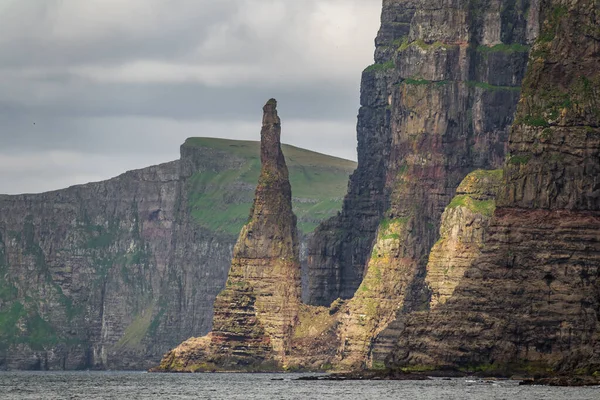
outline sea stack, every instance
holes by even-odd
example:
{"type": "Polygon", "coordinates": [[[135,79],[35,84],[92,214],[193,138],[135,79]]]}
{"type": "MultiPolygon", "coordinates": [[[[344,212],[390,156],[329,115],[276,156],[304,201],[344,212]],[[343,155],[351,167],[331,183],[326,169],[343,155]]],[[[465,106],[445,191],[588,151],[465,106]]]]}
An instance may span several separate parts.
{"type": "Polygon", "coordinates": [[[192,338],[166,354],[156,371],[175,372],[219,371],[267,371],[286,367],[286,359],[290,351],[290,342],[298,317],[301,287],[301,272],[296,222],[296,217],[292,210],[292,199],[288,171],[280,143],[281,125],[277,112],[277,101],[271,98],[264,107],[263,122],[261,134],[261,172],[248,222],[242,229],[236,244],[226,286],[215,301],[213,331],[203,338],[192,338]]]}

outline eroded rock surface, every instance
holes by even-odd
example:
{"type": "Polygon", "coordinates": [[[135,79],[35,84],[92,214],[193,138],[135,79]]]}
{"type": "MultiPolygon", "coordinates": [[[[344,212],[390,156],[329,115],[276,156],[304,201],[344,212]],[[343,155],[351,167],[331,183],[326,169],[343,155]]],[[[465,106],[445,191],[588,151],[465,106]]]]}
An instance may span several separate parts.
{"type": "Polygon", "coordinates": [[[480,257],[467,271],[450,299],[430,312],[413,313],[404,323],[396,349],[388,359],[388,365],[403,368],[447,368],[477,371],[544,375],[560,372],[591,374],[600,370],[600,224],[600,85],[600,7],[596,0],[543,0],[541,4],[543,26],[532,52],[515,123],[510,135],[510,155],[504,168],[505,179],[480,257]]]}
{"type": "Polygon", "coordinates": [[[341,365],[356,367],[374,365],[384,360],[373,360],[373,352],[385,354],[393,345],[397,331],[386,329],[400,315],[429,308],[431,293],[425,281],[429,251],[438,240],[442,213],[454,197],[459,183],[475,169],[497,169],[503,164],[509,129],[516,109],[530,45],[537,26],[537,3],[494,0],[482,2],[432,2],[388,0],[383,2],[382,25],[376,43],[375,64],[364,71],[358,127],[359,165],[351,180],[351,185],[340,217],[325,222],[316,233],[309,251],[309,278],[320,284],[310,286],[312,304],[324,304],[338,297],[354,296],[347,304],[348,312],[340,328],[341,342],[339,352],[341,365]]]}
{"type": "Polygon", "coordinates": [[[482,170],[477,170],[467,176],[457,189],[457,194],[443,213],[440,231],[440,238],[430,252],[425,281],[431,292],[430,310],[446,302],[452,295],[455,289],[464,277],[464,273],[476,260],[480,254],[486,235],[490,220],[495,209],[496,197],[502,183],[503,170],[488,171],[482,170]]]}
{"type": "Polygon", "coordinates": [[[478,168],[495,169],[500,167],[504,159],[509,127],[514,115],[525,70],[529,48],[538,30],[538,2],[502,0],[437,2],[408,0],[384,0],[381,29],[376,39],[375,64],[363,71],[360,108],[357,129],[359,166],[352,176],[342,213],[319,226],[309,247],[309,304],[327,305],[337,298],[350,299],[361,284],[382,217],[406,219],[407,229],[398,249],[406,261],[407,289],[397,294],[405,309],[417,309],[428,301],[423,279],[428,252],[437,240],[441,214],[454,195],[457,186],[468,173],[478,168]]]}
{"type": "Polygon", "coordinates": [[[243,227],[234,250],[233,259],[225,288],[216,298],[212,332],[205,338],[191,339],[165,355],[158,371],[198,371],[229,370],[262,371],[285,367],[291,350],[291,340],[298,321],[301,292],[301,272],[296,222],[296,217],[292,210],[292,198],[287,166],[280,145],[281,124],[276,109],[277,102],[272,99],[264,106],[263,127],[261,133],[261,171],[253,205],[248,223],[243,227]]]}
{"type": "MultiPolygon", "coordinates": [[[[260,143],[206,138],[190,138],[181,147],[181,160],[126,173],[115,178],[47,193],[10,196],[0,195],[0,369],[146,369],[157,364],[165,352],[190,337],[208,333],[212,327],[214,299],[225,286],[233,251],[240,229],[247,221],[260,171],[260,143]]],[[[288,165],[296,197],[292,199],[299,223],[302,262],[306,259],[306,236],[319,221],[335,213],[347,186],[347,177],[356,166],[353,162],[283,145],[282,150],[291,160],[288,165]]]]}

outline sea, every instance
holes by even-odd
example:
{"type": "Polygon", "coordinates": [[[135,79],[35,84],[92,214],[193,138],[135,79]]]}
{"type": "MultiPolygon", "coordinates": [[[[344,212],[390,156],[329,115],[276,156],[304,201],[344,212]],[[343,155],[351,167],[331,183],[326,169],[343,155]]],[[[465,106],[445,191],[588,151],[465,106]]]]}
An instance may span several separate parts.
{"type": "Polygon", "coordinates": [[[0,372],[0,400],[25,399],[123,399],[127,400],[142,399],[350,399],[400,399],[449,400],[453,399],[518,400],[600,400],[600,386],[579,388],[567,387],[519,386],[517,381],[503,380],[484,380],[477,378],[435,378],[425,381],[310,381],[296,380],[302,374],[155,374],[140,372],[0,372]]]}

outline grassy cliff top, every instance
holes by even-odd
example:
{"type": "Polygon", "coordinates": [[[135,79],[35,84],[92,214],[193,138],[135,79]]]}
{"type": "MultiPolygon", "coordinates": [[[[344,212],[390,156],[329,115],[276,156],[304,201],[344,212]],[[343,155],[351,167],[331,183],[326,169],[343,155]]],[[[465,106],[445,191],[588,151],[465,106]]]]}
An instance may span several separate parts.
{"type": "MultiPolygon", "coordinates": [[[[218,151],[224,158],[228,155],[245,161],[239,167],[201,171],[195,174],[189,181],[188,205],[196,222],[203,227],[219,232],[237,235],[248,217],[260,171],[260,141],[243,141],[209,138],[189,138],[183,145],[188,148],[209,149],[218,151]]],[[[294,211],[298,218],[298,227],[302,233],[311,233],[319,222],[333,215],[341,209],[343,198],[347,190],[348,177],[356,167],[355,162],[287,145],[282,145],[282,150],[286,158],[292,189],[294,211]]]]}
{"type": "MultiPolygon", "coordinates": [[[[297,166],[309,166],[335,168],[345,170],[352,172],[357,166],[356,162],[324,154],[304,149],[290,145],[282,144],[282,150],[285,156],[288,167],[297,166]]],[[[186,140],[183,146],[192,147],[202,147],[229,152],[237,156],[247,158],[258,159],[260,155],[260,141],[249,141],[199,137],[193,137],[186,140]]]]}

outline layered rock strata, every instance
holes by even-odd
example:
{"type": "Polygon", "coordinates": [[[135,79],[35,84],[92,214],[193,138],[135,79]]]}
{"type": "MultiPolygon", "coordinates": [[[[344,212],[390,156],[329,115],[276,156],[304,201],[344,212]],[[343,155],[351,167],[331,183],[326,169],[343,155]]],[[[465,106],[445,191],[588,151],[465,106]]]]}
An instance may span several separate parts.
{"type": "MultiPolygon", "coordinates": [[[[46,193],[0,197],[0,369],[146,369],[158,363],[164,353],[189,337],[208,333],[212,326],[214,299],[225,286],[235,243],[240,229],[247,221],[260,171],[260,143],[206,138],[191,138],[181,145],[181,160],[126,173],[113,179],[46,193]]],[[[296,197],[292,199],[301,232],[301,248],[306,248],[307,233],[322,219],[335,213],[355,163],[284,145],[283,153],[291,159],[288,166],[296,197]]]]}
{"type": "MultiPolygon", "coordinates": [[[[367,229],[364,235],[372,244],[352,247],[361,257],[350,255],[330,244],[352,230],[345,230],[343,235],[332,232],[325,238],[318,230],[313,240],[323,244],[309,249],[309,265],[319,278],[325,271],[340,281],[344,281],[344,270],[334,265],[354,265],[356,276],[364,275],[363,284],[357,283],[354,298],[348,302],[348,315],[342,323],[339,354],[341,365],[355,367],[372,365],[372,351],[377,342],[388,349],[395,339],[380,341],[379,336],[387,337],[386,326],[408,312],[429,308],[431,294],[425,280],[429,252],[438,239],[442,213],[455,195],[457,187],[467,174],[477,169],[498,169],[504,160],[509,128],[516,108],[530,44],[537,27],[537,3],[503,1],[434,3],[384,0],[382,26],[376,41],[376,63],[363,72],[362,112],[359,116],[359,144],[375,132],[381,132],[381,142],[389,146],[387,151],[377,153],[382,159],[376,172],[383,175],[383,186],[376,190],[369,187],[370,179],[353,183],[372,196],[382,196],[384,206],[375,230],[367,229]],[[374,115],[382,115],[383,128],[360,131],[364,119],[371,120],[374,115]],[[369,318],[375,319],[374,328],[358,329],[369,318]],[[375,308],[377,317],[370,316],[375,308]]],[[[351,216],[350,220],[361,223],[363,213],[347,200],[355,197],[350,190],[342,214],[351,216]]],[[[313,286],[312,299],[317,303],[325,289],[313,286]]],[[[327,300],[343,294],[329,288],[327,300]]],[[[357,172],[363,168],[360,156],[357,172]]],[[[331,220],[321,226],[328,227],[331,220]]]]}
{"type": "Polygon", "coordinates": [[[292,197],[287,168],[280,144],[281,123],[276,110],[276,101],[272,99],[264,106],[263,127],[261,133],[261,171],[253,205],[248,223],[243,227],[234,250],[233,260],[225,288],[216,298],[212,332],[206,338],[191,339],[165,355],[158,371],[255,370],[268,370],[278,367],[285,367],[291,350],[291,340],[298,321],[301,292],[301,272],[296,222],[296,217],[292,211],[292,197]]]}
{"type": "MultiPolygon", "coordinates": [[[[154,351],[143,343],[146,332],[156,329],[162,278],[170,259],[170,239],[176,212],[176,198],[179,176],[179,161],[142,170],[130,172],[112,180],[38,195],[1,196],[0,243],[0,368],[39,369],[64,369],[97,368],[109,365],[115,368],[131,368],[154,351]]],[[[227,258],[229,250],[225,248],[220,256],[227,258]]],[[[216,248],[211,255],[218,260],[219,252],[216,248]]],[[[198,326],[209,323],[198,319],[198,326]]],[[[204,261],[206,254],[197,254],[204,261]]]]}
{"type": "MultiPolygon", "coordinates": [[[[468,175],[457,189],[457,193],[443,213],[440,230],[440,238],[431,250],[427,264],[425,282],[431,294],[429,307],[433,308],[447,300],[453,293],[468,267],[475,261],[481,250],[487,228],[495,206],[495,199],[502,180],[502,170],[487,171],[477,170],[468,175]]],[[[371,353],[370,368],[382,368],[384,360],[391,350],[390,345],[384,346],[377,342],[373,343],[374,338],[384,343],[389,339],[378,337],[389,324],[394,322],[400,305],[397,297],[377,298],[372,294],[401,292],[408,283],[408,278],[396,269],[390,269],[389,266],[399,247],[402,234],[406,229],[406,220],[400,219],[386,220],[380,228],[376,244],[373,249],[368,273],[344,313],[340,313],[341,326],[340,335],[344,340],[341,344],[340,353],[345,357],[340,361],[342,366],[360,366],[367,354],[371,353]]]]}
{"type": "Polygon", "coordinates": [[[426,283],[431,292],[430,309],[434,309],[437,305],[444,304],[452,295],[458,284],[462,281],[465,272],[475,261],[480,254],[484,242],[491,217],[495,209],[496,197],[502,183],[503,170],[488,171],[482,170],[477,170],[467,176],[457,189],[457,194],[446,208],[442,216],[440,231],[440,238],[431,250],[427,267],[426,283]]]}
{"type": "Polygon", "coordinates": [[[388,366],[402,368],[447,368],[489,372],[548,374],[558,372],[591,374],[600,370],[600,187],[600,71],[600,7],[596,0],[542,0],[542,28],[532,52],[515,123],[510,134],[510,154],[504,168],[504,182],[481,255],[467,271],[450,299],[429,313],[415,313],[404,322],[396,349],[388,359],[388,366]]]}
{"type": "Polygon", "coordinates": [[[423,279],[428,252],[436,241],[441,213],[452,198],[457,186],[468,173],[477,168],[494,169],[500,167],[504,158],[508,131],[519,96],[520,84],[525,71],[529,46],[537,32],[537,1],[517,2],[506,0],[428,2],[407,0],[383,0],[382,26],[376,39],[375,64],[363,71],[360,108],[357,128],[359,165],[352,177],[341,214],[321,225],[309,247],[309,304],[327,305],[337,298],[351,298],[361,282],[384,212],[388,219],[406,219],[409,235],[401,240],[400,253],[406,253],[408,287],[398,297],[406,297],[406,309],[416,309],[428,301],[423,279]]]}

